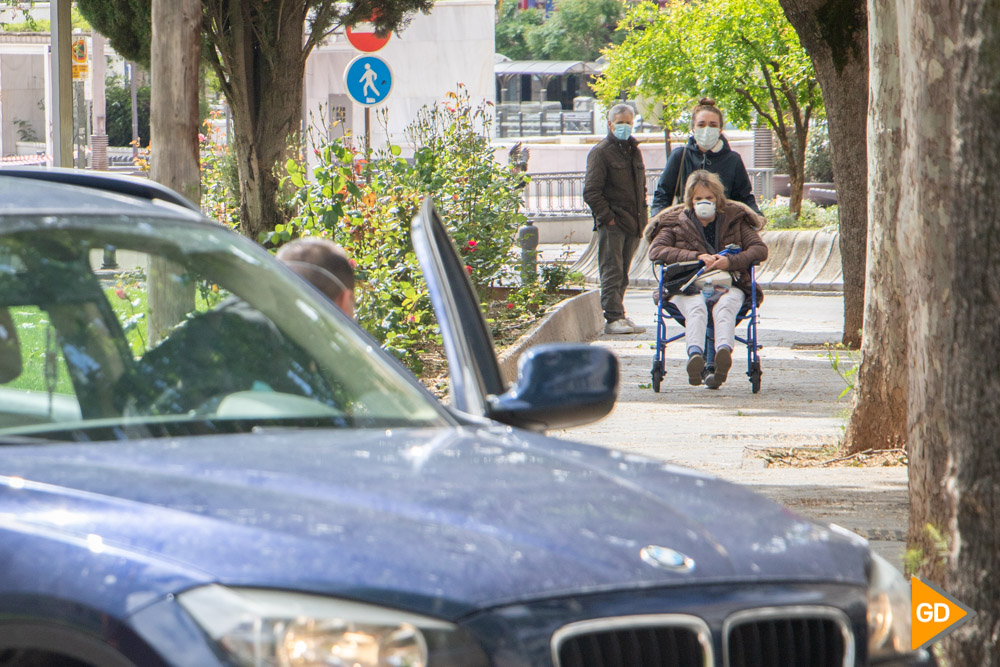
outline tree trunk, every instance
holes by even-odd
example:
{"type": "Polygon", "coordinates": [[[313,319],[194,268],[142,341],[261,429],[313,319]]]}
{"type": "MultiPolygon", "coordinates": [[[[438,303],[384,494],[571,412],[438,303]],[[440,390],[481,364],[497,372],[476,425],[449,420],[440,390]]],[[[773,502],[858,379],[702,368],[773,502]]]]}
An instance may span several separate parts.
{"type": "Polygon", "coordinates": [[[789,209],[791,213],[797,215],[801,213],[801,208],[803,199],[804,183],[804,166],[801,161],[793,167],[789,161],[789,181],[790,194],[789,203],[789,209]]]}
{"type": "Polygon", "coordinates": [[[904,127],[903,180],[899,240],[907,282],[906,299],[910,353],[908,437],[910,445],[911,538],[929,554],[930,545],[918,533],[925,523],[940,527],[947,540],[946,559],[929,562],[923,572],[978,613],[944,645],[952,665],[1000,665],[1000,558],[1000,448],[995,445],[1000,426],[997,398],[1000,393],[1000,351],[994,339],[1000,324],[1000,276],[995,267],[1000,247],[1000,190],[991,183],[1000,166],[1000,95],[1000,8],[994,0],[970,0],[957,4],[947,0],[898,1],[904,127]]]}
{"type": "MultiPolygon", "coordinates": [[[[152,0],[152,75],[150,112],[152,161],[151,178],[180,193],[195,204],[200,203],[200,162],[198,138],[198,79],[201,39],[201,0],[152,0]]],[[[148,330],[150,342],[158,340],[194,308],[194,285],[175,281],[171,277],[178,270],[163,260],[153,260],[149,268],[148,285],[148,330]]]]}
{"type": "Polygon", "coordinates": [[[865,0],[849,0],[833,3],[826,0],[780,0],[786,16],[796,31],[803,47],[809,55],[822,90],[829,126],[834,177],[836,183],[840,226],[840,242],[844,280],[844,321],[843,344],[856,349],[860,345],[865,292],[866,214],[866,161],[861,150],[866,144],[866,115],[868,92],[867,30],[865,0]]]}
{"type": "Polygon", "coordinates": [[[941,289],[954,280],[954,249],[955,233],[950,191],[950,165],[952,161],[953,62],[944,57],[937,42],[952,38],[957,27],[947,2],[940,0],[924,0],[920,9],[903,0],[897,2],[899,24],[903,130],[903,165],[898,240],[906,284],[905,303],[908,313],[909,368],[908,437],[910,459],[909,472],[911,503],[909,545],[921,550],[927,560],[918,573],[942,585],[946,564],[936,555],[939,547],[926,531],[928,525],[947,535],[953,509],[944,487],[948,464],[948,421],[953,408],[941,386],[952,369],[946,359],[953,354],[956,293],[944,294],[941,289]],[[931,21],[930,6],[937,6],[938,15],[931,21]]]}
{"type": "Polygon", "coordinates": [[[220,74],[233,117],[233,141],[237,162],[241,195],[241,231],[255,240],[284,220],[284,208],[279,199],[279,177],[273,170],[283,168],[287,158],[290,139],[301,129],[302,107],[302,84],[307,53],[303,46],[305,15],[304,3],[282,10],[281,3],[264,3],[262,11],[274,13],[271,18],[250,17],[239,3],[225,4],[226,22],[226,39],[217,41],[218,59],[215,65],[220,74]],[[262,26],[269,31],[261,33],[262,26]]]}
{"type": "MultiPolygon", "coordinates": [[[[784,128],[776,126],[771,124],[785,157],[788,168],[789,182],[789,207],[790,213],[797,215],[801,212],[801,206],[803,202],[805,150],[808,139],[808,127],[803,125],[804,131],[800,137],[797,132],[788,129],[787,124],[784,128]]],[[[779,113],[780,109],[774,112],[779,113]]]]}
{"type": "Polygon", "coordinates": [[[945,588],[978,613],[944,645],[952,665],[1000,665],[1000,516],[1000,447],[995,443],[1000,426],[997,398],[1000,394],[1000,351],[994,338],[1000,325],[1000,277],[995,268],[1000,250],[1000,191],[991,183],[1000,166],[1000,96],[1000,8],[993,0],[968,0],[957,7],[946,0],[925,0],[907,11],[900,1],[901,41],[913,46],[902,54],[908,141],[918,166],[904,172],[918,178],[906,182],[910,200],[923,205],[902,219],[907,277],[923,274],[924,278],[907,296],[911,319],[910,439],[928,462],[926,480],[934,490],[920,499],[921,515],[946,528],[949,545],[945,588]]]}
{"type": "Polygon", "coordinates": [[[907,394],[907,344],[903,270],[897,250],[897,229],[899,214],[901,155],[901,101],[898,35],[894,0],[868,0],[870,69],[871,73],[870,106],[868,120],[868,191],[879,194],[868,201],[868,252],[862,356],[856,383],[853,408],[845,439],[845,453],[854,453],[871,449],[891,449],[905,446],[907,394]]]}

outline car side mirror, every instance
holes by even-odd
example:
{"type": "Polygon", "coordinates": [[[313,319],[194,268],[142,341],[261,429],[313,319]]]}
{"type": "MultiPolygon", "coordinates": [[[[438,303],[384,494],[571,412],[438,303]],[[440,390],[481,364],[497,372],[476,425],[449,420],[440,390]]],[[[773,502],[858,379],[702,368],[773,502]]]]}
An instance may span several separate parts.
{"type": "Polygon", "coordinates": [[[581,344],[546,344],[533,347],[524,353],[519,362],[518,380],[510,390],[499,396],[492,397],[489,402],[489,417],[505,424],[536,431],[567,427],[591,422],[606,416],[611,410],[617,397],[619,378],[619,366],[617,358],[607,349],[581,344]]]}

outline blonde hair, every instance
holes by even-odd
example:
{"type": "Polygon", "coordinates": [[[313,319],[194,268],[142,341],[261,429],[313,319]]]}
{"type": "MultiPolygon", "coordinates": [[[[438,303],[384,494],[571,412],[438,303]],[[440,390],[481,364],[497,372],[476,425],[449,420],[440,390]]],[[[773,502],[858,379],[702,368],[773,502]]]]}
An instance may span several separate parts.
{"type": "Polygon", "coordinates": [[[684,197],[684,206],[686,210],[693,210],[694,206],[694,188],[700,185],[708,188],[715,198],[715,201],[717,210],[721,210],[726,204],[725,190],[718,175],[706,170],[696,170],[690,174],[686,182],[684,197]]]}
{"type": "Polygon", "coordinates": [[[714,99],[707,97],[702,97],[697,104],[692,110],[691,115],[691,126],[694,130],[694,123],[699,112],[706,110],[713,112],[718,116],[720,131],[725,125],[724,117],[721,110],[717,107],[714,99]]]}

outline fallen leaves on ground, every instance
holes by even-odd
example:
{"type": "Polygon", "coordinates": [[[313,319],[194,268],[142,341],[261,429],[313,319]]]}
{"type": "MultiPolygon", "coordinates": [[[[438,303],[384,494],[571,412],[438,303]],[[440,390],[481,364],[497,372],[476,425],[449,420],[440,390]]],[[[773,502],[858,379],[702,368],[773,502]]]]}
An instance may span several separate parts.
{"type": "Polygon", "coordinates": [[[799,447],[759,450],[754,453],[766,462],[767,467],[791,467],[795,468],[814,467],[880,467],[903,466],[909,464],[905,449],[869,450],[843,456],[836,445],[822,447],[799,447]]]}

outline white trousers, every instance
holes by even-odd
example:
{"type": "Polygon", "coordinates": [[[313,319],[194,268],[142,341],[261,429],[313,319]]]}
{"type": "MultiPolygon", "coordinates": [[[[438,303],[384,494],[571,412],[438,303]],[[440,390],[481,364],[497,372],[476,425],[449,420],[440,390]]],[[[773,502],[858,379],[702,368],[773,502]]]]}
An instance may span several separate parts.
{"type": "MultiPolygon", "coordinates": [[[[735,335],[736,317],[745,299],[744,292],[734,285],[726,293],[722,294],[712,308],[714,325],[715,350],[725,346],[735,350],[735,335]]],[[[670,300],[681,312],[685,319],[685,342],[686,348],[696,347],[705,351],[708,311],[704,297],[698,293],[693,295],[674,295],[670,300]]]]}

